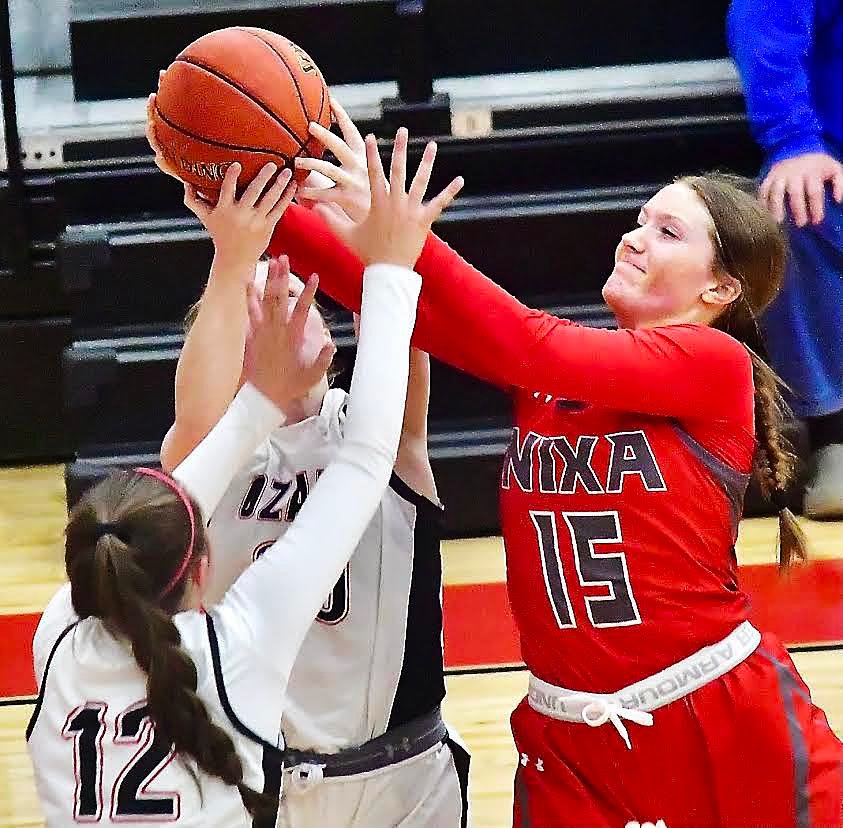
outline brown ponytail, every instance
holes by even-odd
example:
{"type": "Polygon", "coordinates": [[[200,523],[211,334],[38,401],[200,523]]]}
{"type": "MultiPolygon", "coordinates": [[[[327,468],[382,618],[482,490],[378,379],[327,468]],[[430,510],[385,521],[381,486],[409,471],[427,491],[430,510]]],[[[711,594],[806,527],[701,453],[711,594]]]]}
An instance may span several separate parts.
{"type": "Polygon", "coordinates": [[[779,564],[782,571],[807,557],[805,536],[787,503],[787,492],[795,477],[797,459],[783,431],[784,423],[791,413],[781,393],[784,384],[760,355],[764,349],[758,318],[779,291],[783,280],[787,249],[784,233],[757,200],[755,183],[748,179],[720,173],[682,178],[678,181],[693,190],[706,206],[713,222],[712,239],[715,250],[714,268],[728,274],[740,281],[742,293],[713,324],[744,344],[751,358],[755,393],[755,427],[757,443],[754,470],[763,495],[774,504],[779,516],[779,564]]]}
{"type": "MultiPolygon", "coordinates": [[[[171,617],[181,603],[189,577],[206,551],[204,532],[197,537],[186,575],[162,600],[158,597],[183,559],[190,540],[190,527],[186,507],[172,489],[154,479],[131,473],[114,473],[86,494],[72,511],[66,531],[66,562],[74,608],[80,618],[98,617],[113,634],[127,638],[139,667],[147,674],[147,705],[158,732],[173,744],[180,755],[191,757],[202,771],[238,788],[245,807],[253,817],[278,804],[277,800],[255,791],[243,783],[243,766],[230,735],[212,722],[203,701],[197,696],[197,669],[189,654],[182,648],[180,634],[171,617]]],[[[198,526],[202,525],[197,505],[193,503],[198,526]]]]}
{"type": "Polygon", "coordinates": [[[787,505],[786,494],[795,476],[797,459],[789,442],[782,432],[782,426],[790,412],[779,389],[780,381],[774,371],[756,354],[750,350],[753,368],[753,378],[755,390],[755,422],[758,445],[755,460],[755,471],[762,493],[778,508],[779,522],[779,565],[782,570],[786,570],[796,561],[804,561],[807,556],[807,546],[804,534],[794,514],[787,505]]]}

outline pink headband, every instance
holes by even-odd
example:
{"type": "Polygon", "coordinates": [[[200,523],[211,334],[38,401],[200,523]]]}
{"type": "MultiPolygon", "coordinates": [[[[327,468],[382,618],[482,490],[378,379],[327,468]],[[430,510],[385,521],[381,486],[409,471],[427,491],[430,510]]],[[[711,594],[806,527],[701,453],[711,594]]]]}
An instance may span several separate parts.
{"type": "Polygon", "coordinates": [[[161,592],[159,598],[165,598],[182,579],[191,559],[195,541],[195,517],[192,505],[188,497],[172,478],[160,471],[153,469],[140,467],[133,469],[134,473],[155,478],[167,486],[179,496],[187,511],[190,523],[190,540],[182,561],[173,576],[161,592]]]}

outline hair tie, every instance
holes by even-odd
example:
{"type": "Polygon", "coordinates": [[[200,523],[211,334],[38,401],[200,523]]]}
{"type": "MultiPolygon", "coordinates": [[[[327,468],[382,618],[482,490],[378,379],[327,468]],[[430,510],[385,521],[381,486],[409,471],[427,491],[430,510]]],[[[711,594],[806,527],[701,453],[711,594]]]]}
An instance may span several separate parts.
{"type": "Polygon", "coordinates": [[[195,534],[196,522],[193,507],[188,497],[172,478],[164,473],[154,469],[140,467],[132,470],[137,474],[154,478],[163,483],[169,488],[176,493],[184,505],[188,515],[190,526],[190,539],[182,560],[171,578],[159,594],[159,599],[166,597],[181,580],[191,560],[195,541],[195,534]]]}
{"type": "Polygon", "coordinates": [[[789,498],[787,492],[781,488],[776,488],[771,493],[769,498],[771,502],[776,508],[779,513],[789,508],[789,498]]]}
{"type": "Polygon", "coordinates": [[[119,539],[122,543],[128,543],[128,540],[117,524],[109,522],[98,523],[94,530],[95,542],[107,535],[112,535],[119,539]]]}

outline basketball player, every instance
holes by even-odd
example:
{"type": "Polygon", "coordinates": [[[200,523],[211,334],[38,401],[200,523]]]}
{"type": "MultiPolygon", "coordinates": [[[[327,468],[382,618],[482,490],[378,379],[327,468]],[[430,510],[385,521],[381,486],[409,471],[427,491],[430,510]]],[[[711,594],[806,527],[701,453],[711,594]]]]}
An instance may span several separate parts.
{"type": "MultiPolygon", "coordinates": [[[[380,506],[347,567],[326,600],[302,646],[289,681],[282,730],[287,747],[287,774],[293,779],[282,802],[279,824],[293,826],[439,825],[456,827],[468,823],[468,754],[445,729],[439,708],[446,691],[443,674],[440,543],[443,521],[427,450],[428,355],[412,350],[406,411],[395,469],[380,506]]],[[[185,202],[204,223],[215,244],[214,264],[196,319],[188,333],[176,373],[176,419],[161,448],[164,469],[175,468],[223,413],[242,380],[243,358],[248,362],[246,289],[270,237],[264,229],[250,234],[252,207],[235,199],[236,169],[227,176],[218,205],[212,209],[189,191],[185,202]]],[[[218,601],[238,574],[289,528],[322,471],[341,445],[348,394],[330,387],[325,376],[285,408],[286,420],[238,472],[209,521],[209,535],[215,549],[207,601],[218,601]]],[[[359,220],[368,212],[370,197],[363,139],[342,108],[335,104],[336,117],[352,150],[340,173],[347,183],[343,211],[359,220]]],[[[317,310],[311,307],[304,348],[317,350],[327,328],[317,310]]],[[[303,285],[291,276],[291,305],[303,285]]],[[[269,168],[253,182],[257,190],[267,184],[269,168]]],[[[284,258],[272,268],[287,266],[284,258]]]]}
{"type": "MultiPolygon", "coordinates": [[[[530,676],[530,694],[512,715],[512,727],[519,758],[513,817],[517,826],[605,828],[662,820],[670,828],[837,826],[841,825],[841,747],[780,642],[749,623],[747,598],[738,585],[734,547],[744,492],[753,467],[779,511],[781,565],[804,556],[803,540],[784,496],[794,464],[781,433],[782,411],[775,376],[756,354],[760,346],[756,319],[781,285],[786,246],[778,227],[736,180],[716,175],[683,178],[659,191],[642,209],[637,227],[621,237],[603,294],[621,330],[590,329],[526,308],[431,235],[416,266],[424,280],[414,342],[433,355],[512,391],[516,424],[501,477],[501,506],[510,598],[530,676]]],[[[318,215],[292,205],[281,220],[272,247],[289,253],[293,267],[325,271],[324,290],[352,310],[359,305],[360,265],[324,224],[361,255],[370,244],[361,230],[317,206],[318,215]]],[[[331,189],[314,198],[331,199],[331,189]]]]}
{"type": "MultiPolygon", "coordinates": [[[[283,419],[282,408],[312,385],[325,370],[334,350],[324,339],[314,358],[305,348],[307,312],[315,290],[314,279],[288,314],[286,279],[274,275],[260,304],[252,298],[253,362],[249,378],[222,420],[172,476],[146,469],[114,474],[88,493],[73,511],[67,528],[66,563],[70,584],[60,589],[44,613],[33,646],[40,695],[27,734],[41,800],[50,827],[80,822],[135,825],[168,822],[196,826],[246,826],[278,792],[278,726],[285,702],[287,681],[298,649],[331,584],[335,583],[377,508],[395,463],[407,384],[408,347],[420,281],[405,265],[417,258],[430,224],[452,198],[459,181],[428,204],[421,201],[431,169],[423,163],[407,195],[403,186],[405,159],[396,157],[388,194],[382,168],[371,170],[374,204],[387,197],[395,205],[387,222],[372,213],[369,232],[383,240],[376,255],[380,263],[367,270],[361,337],[342,447],[324,473],[318,489],[301,508],[295,526],[238,579],[218,605],[206,613],[201,609],[209,552],[202,514],[212,514],[236,470],[283,419]]],[[[256,204],[271,227],[285,199],[272,189],[256,204]]],[[[274,825],[274,811],[263,824],[274,825]]]]}

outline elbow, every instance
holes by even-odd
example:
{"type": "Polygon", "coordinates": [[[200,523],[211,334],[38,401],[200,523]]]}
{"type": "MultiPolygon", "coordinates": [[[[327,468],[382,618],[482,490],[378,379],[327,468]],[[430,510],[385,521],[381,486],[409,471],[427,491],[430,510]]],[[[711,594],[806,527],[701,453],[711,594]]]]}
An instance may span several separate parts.
{"type": "Polygon", "coordinates": [[[397,442],[380,441],[376,442],[359,442],[346,438],[339,454],[342,460],[350,466],[355,468],[377,488],[385,489],[388,484],[398,456],[398,447],[397,442]]]}
{"type": "Polygon", "coordinates": [[[169,474],[185,460],[204,438],[211,429],[204,429],[204,424],[198,427],[188,427],[177,420],[169,429],[162,442],[159,458],[163,470],[169,474]]]}

